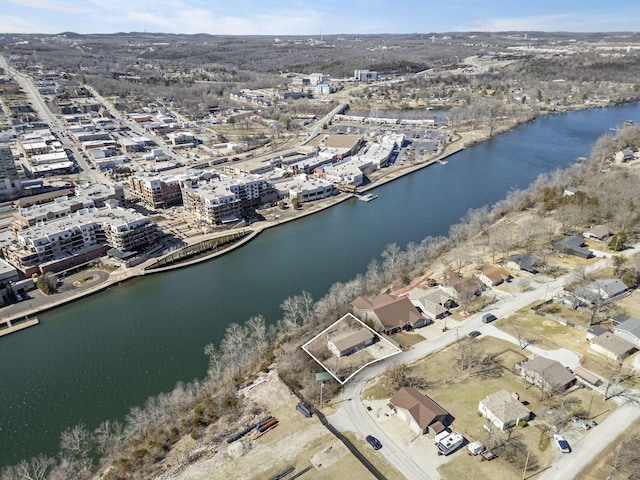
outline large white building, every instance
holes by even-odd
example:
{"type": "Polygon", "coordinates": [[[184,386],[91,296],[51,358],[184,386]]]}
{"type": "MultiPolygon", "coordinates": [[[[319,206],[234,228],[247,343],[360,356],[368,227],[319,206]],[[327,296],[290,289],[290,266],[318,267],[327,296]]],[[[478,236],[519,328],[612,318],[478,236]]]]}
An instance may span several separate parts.
{"type": "Polygon", "coordinates": [[[378,76],[377,72],[364,69],[360,69],[362,70],[355,70],[354,77],[356,81],[376,81],[378,80],[378,76]]]}
{"type": "Polygon", "coordinates": [[[142,250],[156,241],[156,227],[147,217],[133,211],[111,206],[116,202],[109,201],[105,208],[87,208],[55,220],[37,225],[17,232],[14,237],[3,236],[0,240],[0,251],[8,262],[27,276],[37,273],[48,271],[57,272],[102,256],[108,250],[112,248],[122,251],[142,250]]]}

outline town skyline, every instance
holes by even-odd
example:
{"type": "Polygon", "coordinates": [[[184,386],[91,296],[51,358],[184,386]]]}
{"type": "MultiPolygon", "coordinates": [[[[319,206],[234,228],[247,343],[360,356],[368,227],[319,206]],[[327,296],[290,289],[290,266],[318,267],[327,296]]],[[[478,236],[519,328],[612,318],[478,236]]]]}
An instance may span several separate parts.
{"type": "Polygon", "coordinates": [[[532,4],[497,0],[482,3],[465,0],[454,0],[441,4],[403,0],[395,3],[392,12],[384,2],[356,0],[348,3],[331,0],[318,5],[302,1],[287,2],[276,0],[261,2],[246,0],[235,2],[188,0],[150,2],[146,0],[138,0],[133,2],[94,0],[85,2],[30,0],[2,0],[3,15],[0,21],[0,32],[53,34],[71,31],[78,33],[152,32],[190,34],[202,33],[226,35],[275,35],[400,34],[468,31],[488,32],[495,31],[525,31],[610,32],[635,31],[640,23],[640,5],[629,0],[608,4],[591,0],[579,2],[575,0],[558,3],[545,0],[532,4]]]}

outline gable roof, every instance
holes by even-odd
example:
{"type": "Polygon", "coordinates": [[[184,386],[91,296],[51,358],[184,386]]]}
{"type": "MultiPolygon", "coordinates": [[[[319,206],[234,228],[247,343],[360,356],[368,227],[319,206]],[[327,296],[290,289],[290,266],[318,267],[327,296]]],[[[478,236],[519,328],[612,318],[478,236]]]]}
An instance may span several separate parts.
{"type": "Polygon", "coordinates": [[[443,305],[451,298],[438,288],[431,291],[419,288],[414,288],[408,292],[408,297],[423,310],[424,313],[433,318],[437,318],[449,311],[443,305]]]}
{"type": "Polygon", "coordinates": [[[498,282],[502,280],[503,281],[511,277],[510,272],[506,268],[494,265],[486,265],[482,267],[482,273],[490,280],[494,283],[498,282]]]}
{"type": "Polygon", "coordinates": [[[584,232],[583,233],[583,237],[590,237],[598,239],[602,239],[607,237],[607,236],[611,235],[611,230],[607,227],[603,225],[594,225],[584,232]]]}
{"type": "Polygon", "coordinates": [[[626,332],[634,336],[640,340],[640,320],[633,318],[629,318],[613,328],[615,331],[626,332]]]}
{"type": "Polygon", "coordinates": [[[591,339],[591,343],[613,354],[618,358],[625,356],[632,351],[636,350],[636,346],[630,342],[610,332],[606,332],[601,335],[591,339]]]}
{"type": "Polygon", "coordinates": [[[369,330],[365,328],[361,328],[356,330],[349,329],[338,333],[332,338],[329,341],[341,352],[343,352],[373,339],[374,337],[373,333],[369,330]]]}
{"type": "Polygon", "coordinates": [[[471,294],[475,295],[479,291],[483,289],[484,285],[478,278],[474,277],[468,278],[459,278],[450,280],[449,284],[459,295],[464,294],[471,294]]]}
{"type": "Polygon", "coordinates": [[[521,269],[531,273],[537,273],[536,265],[537,261],[533,255],[529,253],[521,253],[510,256],[505,260],[508,262],[512,262],[519,266],[521,269]]]}
{"type": "Polygon", "coordinates": [[[587,258],[591,257],[594,253],[583,247],[585,243],[582,237],[575,235],[570,236],[564,237],[558,240],[553,243],[556,248],[565,252],[565,253],[587,258]]]}
{"type": "Polygon", "coordinates": [[[383,326],[388,330],[398,327],[403,327],[409,324],[413,325],[422,319],[422,316],[410,299],[406,297],[402,297],[393,302],[374,309],[374,312],[383,326]]]}
{"type": "Polygon", "coordinates": [[[604,279],[595,281],[585,287],[574,290],[577,297],[589,303],[593,303],[599,299],[605,300],[611,300],[619,296],[624,294],[628,291],[628,287],[619,279],[604,279]]]}
{"type": "Polygon", "coordinates": [[[394,394],[390,401],[391,406],[407,409],[422,430],[433,424],[438,417],[451,415],[434,401],[420,392],[415,387],[403,387],[394,394]]]}
{"type": "Polygon", "coordinates": [[[541,356],[537,356],[521,364],[521,368],[526,371],[532,372],[537,374],[549,385],[553,387],[560,387],[571,383],[575,378],[573,374],[559,362],[541,356]]]}
{"type": "Polygon", "coordinates": [[[372,299],[368,297],[362,296],[357,297],[352,303],[353,307],[363,310],[373,310],[377,308],[388,304],[396,301],[398,297],[388,294],[383,293],[383,294],[378,295],[372,299]]]}

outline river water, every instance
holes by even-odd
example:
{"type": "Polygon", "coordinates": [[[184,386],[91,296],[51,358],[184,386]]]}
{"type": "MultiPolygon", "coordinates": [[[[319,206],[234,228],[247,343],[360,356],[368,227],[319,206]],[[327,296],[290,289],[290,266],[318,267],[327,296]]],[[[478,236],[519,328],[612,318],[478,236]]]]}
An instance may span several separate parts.
{"type": "Polygon", "coordinates": [[[202,377],[206,371],[205,344],[219,342],[228,323],[243,322],[253,315],[264,314],[269,323],[278,319],[279,306],[286,297],[307,290],[319,299],[334,282],[347,280],[366,270],[368,264],[392,241],[402,246],[430,235],[443,235],[469,209],[491,204],[504,197],[510,189],[527,187],[539,174],[569,165],[580,156],[587,156],[595,139],[627,120],[639,121],[640,104],[634,104],[544,117],[449,157],[447,165],[434,165],[376,189],[379,198],[369,203],[352,199],[325,211],[266,232],[244,247],[218,259],[192,267],[130,281],[95,296],[39,316],[41,325],[0,339],[0,466],[42,453],[57,453],[59,434],[67,427],[81,422],[93,430],[104,419],[123,419],[131,406],[142,405],[147,397],[173,388],[176,382],[202,377]]]}

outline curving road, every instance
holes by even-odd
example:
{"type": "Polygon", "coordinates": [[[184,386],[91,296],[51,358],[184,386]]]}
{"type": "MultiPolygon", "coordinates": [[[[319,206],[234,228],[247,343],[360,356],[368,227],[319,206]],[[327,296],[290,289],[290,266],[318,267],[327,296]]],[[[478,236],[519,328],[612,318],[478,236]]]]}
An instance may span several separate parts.
{"type": "MultiPolygon", "coordinates": [[[[362,370],[343,388],[343,398],[352,400],[340,403],[340,407],[336,413],[327,419],[342,432],[350,431],[365,436],[370,434],[381,440],[383,447],[379,452],[402,474],[409,480],[439,480],[435,468],[430,472],[424,470],[401,448],[391,439],[369,413],[362,399],[362,391],[368,382],[380,375],[393,363],[409,363],[424,357],[445,347],[464,337],[472,330],[477,330],[490,335],[497,332],[493,325],[482,323],[482,313],[478,313],[465,320],[462,326],[451,330],[436,340],[417,343],[412,349],[376,363],[362,370]]],[[[553,480],[560,478],[568,480],[576,477],[584,466],[594,458],[636,418],[640,418],[640,411],[638,407],[625,406],[618,409],[599,426],[583,437],[572,454],[559,457],[540,479],[553,480]]],[[[548,298],[563,288],[571,279],[571,273],[541,284],[523,293],[511,297],[507,297],[493,304],[488,308],[499,318],[508,316],[538,300],[548,298]]],[[[564,364],[573,363],[571,352],[561,349],[554,351],[543,351],[544,355],[559,361],[564,364]]],[[[603,258],[590,265],[586,271],[593,272],[611,266],[611,258],[603,258]]],[[[640,242],[621,253],[625,256],[630,256],[640,248],[640,242]]],[[[511,336],[510,341],[517,344],[517,340],[511,336]]],[[[505,338],[506,333],[498,335],[505,338]]],[[[543,352],[536,348],[536,353],[543,352]]]]}

